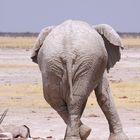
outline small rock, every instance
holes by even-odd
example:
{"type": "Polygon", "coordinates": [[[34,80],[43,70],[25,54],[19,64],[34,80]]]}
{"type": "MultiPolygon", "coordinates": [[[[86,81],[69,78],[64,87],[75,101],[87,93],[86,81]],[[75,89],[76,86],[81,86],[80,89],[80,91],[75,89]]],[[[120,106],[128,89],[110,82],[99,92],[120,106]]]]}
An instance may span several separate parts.
{"type": "Polygon", "coordinates": [[[47,138],[52,138],[52,136],[47,136],[47,138]]]}
{"type": "Polygon", "coordinates": [[[89,117],[101,117],[95,114],[90,114],[86,116],[89,117]]]}
{"type": "Polygon", "coordinates": [[[123,99],[129,98],[127,96],[123,96],[118,98],[123,99]]]}
{"type": "Polygon", "coordinates": [[[35,113],[37,112],[33,110],[30,112],[35,113]]]}

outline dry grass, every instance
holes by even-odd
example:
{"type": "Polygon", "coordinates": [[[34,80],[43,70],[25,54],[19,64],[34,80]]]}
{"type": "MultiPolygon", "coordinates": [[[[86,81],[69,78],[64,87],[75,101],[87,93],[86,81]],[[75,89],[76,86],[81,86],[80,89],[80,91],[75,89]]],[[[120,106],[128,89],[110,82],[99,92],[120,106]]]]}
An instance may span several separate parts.
{"type": "Polygon", "coordinates": [[[0,48],[32,48],[34,43],[36,39],[35,37],[0,37],[0,48]]]}
{"type": "Polygon", "coordinates": [[[122,41],[124,45],[124,46],[133,47],[140,47],[140,37],[132,38],[134,37],[125,37],[121,39],[123,40],[122,41]]]}
{"type": "Polygon", "coordinates": [[[0,64],[0,69],[10,68],[11,70],[11,68],[15,69],[18,68],[16,69],[23,68],[32,68],[36,67],[36,65],[30,64],[0,64]]]}
{"type": "Polygon", "coordinates": [[[9,106],[14,107],[45,107],[47,106],[45,100],[43,98],[42,89],[42,85],[37,84],[31,85],[33,84],[5,84],[3,85],[4,84],[0,85],[0,92],[1,106],[5,107],[9,106]]]}
{"type": "MultiPolygon", "coordinates": [[[[33,47],[34,43],[35,43],[36,37],[0,37],[0,48],[24,48],[28,49],[33,47]]],[[[140,37],[135,37],[137,38],[131,37],[126,37],[122,38],[122,40],[125,46],[132,47],[130,46],[135,46],[140,47],[140,37]]]]}
{"type": "MultiPolygon", "coordinates": [[[[125,81],[127,82],[118,82],[114,83],[116,82],[111,83],[111,89],[113,96],[114,99],[117,106],[122,107],[130,107],[128,106],[135,107],[133,106],[138,107],[140,107],[140,82],[138,81],[133,81],[129,82],[125,81]]],[[[94,94],[93,93],[89,99],[88,104],[89,105],[97,105],[96,99],[94,94]]]]}
{"type": "Polygon", "coordinates": [[[112,84],[112,90],[114,94],[113,94],[115,98],[117,105],[122,106],[135,106],[140,107],[140,82],[138,81],[133,81],[129,82],[125,82],[117,83],[112,84]]]}
{"type": "MultiPolygon", "coordinates": [[[[42,90],[42,85],[38,84],[15,84],[11,85],[7,84],[8,85],[0,85],[0,92],[1,106],[8,107],[6,106],[23,107],[44,107],[49,106],[45,101],[43,97],[42,90]]],[[[135,80],[134,82],[130,81],[132,82],[127,82],[111,83],[111,87],[115,102],[116,102],[117,106],[122,107],[135,106],[140,107],[140,82],[136,82],[135,80]]],[[[90,97],[87,104],[89,106],[96,106],[97,104],[94,92],[90,97]]]]}

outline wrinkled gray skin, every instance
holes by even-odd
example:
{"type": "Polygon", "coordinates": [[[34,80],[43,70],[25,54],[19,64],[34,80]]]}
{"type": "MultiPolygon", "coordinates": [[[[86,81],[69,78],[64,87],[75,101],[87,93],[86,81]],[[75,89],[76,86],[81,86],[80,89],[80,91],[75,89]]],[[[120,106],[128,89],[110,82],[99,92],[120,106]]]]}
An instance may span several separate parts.
{"type": "Polygon", "coordinates": [[[82,123],[80,119],[85,107],[88,98],[91,92],[94,90],[97,98],[97,100],[108,121],[110,133],[109,140],[128,140],[127,136],[124,134],[120,120],[114,104],[110,90],[109,83],[107,78],[106,73],[120,58],[120,48],[122,45],[119,37],[117,33],[108,25],[102,24],[104,25],[91,26],[85,22],[68,20],[61,24],[55,27],[48,27],[42,30],[37,40],[33,50],[32,57],[31,57],[34,62],[38,64],[42,75],[43,85],[44,98],[58,113],[60,115],[67,125],[67,127],[64,140],[86,140],[86,139],[90,133],[91,129],[82,123]]]}

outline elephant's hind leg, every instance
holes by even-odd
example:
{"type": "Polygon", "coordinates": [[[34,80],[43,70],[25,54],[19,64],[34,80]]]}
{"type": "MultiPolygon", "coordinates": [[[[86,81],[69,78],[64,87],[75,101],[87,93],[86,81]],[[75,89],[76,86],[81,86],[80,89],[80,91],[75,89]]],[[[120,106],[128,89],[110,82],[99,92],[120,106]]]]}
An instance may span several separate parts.
{"type": "MultiPolygon", "coordinates": [[[[54,108],[64,121],[67,125],[69,122],[69,115],[67,105],[66,103],[61,96],[60,91],[60,87],[66,85],[62,85],[58,84],[62,82],[60,80],[57,76],[49,74],[47,77],[43,76],[43,90],[44,96],[46,100],[51,106],[53,108],[54,108]]],[[[84,125],[81,121],[80,123],[80,136],[82,140],[86,140],[86,139],[89,135],[91,130],[88,126],[84,125]]]]}
{"type": "Polygon", "coordinates": [[[109,84],[108,80],[106,76],[106,72],[105,72],[102,79],[100,83],[95,90],[95,93],[97,98],[98,104],[99,104],[107,119],[109,124],[110,134],[109,140],[128,140],[127,136],[124,133],[122,129],[122,126],[116,109],[114,103],[112,96],[110,91],[109,84]]]}
{"type": "MultiPolygon", "coordinates": [[[[61,103],[63,102],[64,103],[60,105],[62,106],[56,105],[58,106],[53,106],[53,107],[61,117],[68,126],[69,122],[69,115],[68,111],[67,106],[62,100],[61,103]]],[[[87,138],[89,135],[91,131],[91,128],[90,128],[84,124],[80,121],[80,131],[79,129],[80,133],[79,131],[81,139],[83,140],[87,140],[87,138]]]]}
{"type": "MultiPolygon", "coordinates": [[[[81,116],[85,107],[88,97],[89,94],[88,87],[89,86],[88,77],[84,75],[83,76],[76,80],[73,86],[73,98],[71,101],[70,99],[68,105],[69,117],[70,121],[67,128],[66,136],[66,140],[81,140],[81,139],[83,140],[87,138],[87,137],[82,139],[79,134],[80,134],[80,130],[81,128],[84,129],[84,127],[80,127],[81,122],[80,121],[81,116]],[[85,82],[86,81],[88,82],[85,82]]],[[[87,135],[89,135],[91,130],[91,129],[88,128],[87,135]]]]}

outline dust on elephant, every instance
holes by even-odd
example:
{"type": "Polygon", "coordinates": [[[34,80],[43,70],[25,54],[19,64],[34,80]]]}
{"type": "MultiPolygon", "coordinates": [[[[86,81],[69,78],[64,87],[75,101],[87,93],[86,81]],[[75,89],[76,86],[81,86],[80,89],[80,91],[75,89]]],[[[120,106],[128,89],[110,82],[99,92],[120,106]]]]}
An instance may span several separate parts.
{"type": "Polygon", "coordinates": [[[55,27],[51,26],[43,29],[39,35],[36,42],[33,50],[32,57],[33,62],[38,63],[42,76],[44,97],[47,102],[55,109],[65,122],[67,126],[65,137],[64,140],[86,140],[86,139],[90,133],[91,129],[82,123],[80,119],[84,110],[87,100],[91,92],[95,90],[96,97],[98,102],[108,121],[110,133],[109,140],[128,140],[127,136],[124,134],[120,120],[117,112],[110,92],[109,83],[107,78],[106,73],[110,68],[114,66],[116,62],[120,60],[120,49],[122,45],[119,35],[115,32],[113,28],[105,24],[101,24],[96,26],[92,26],[85,22],[79,21],[68,20],[55,27]]]}

